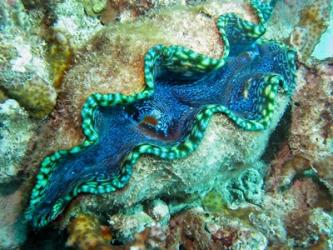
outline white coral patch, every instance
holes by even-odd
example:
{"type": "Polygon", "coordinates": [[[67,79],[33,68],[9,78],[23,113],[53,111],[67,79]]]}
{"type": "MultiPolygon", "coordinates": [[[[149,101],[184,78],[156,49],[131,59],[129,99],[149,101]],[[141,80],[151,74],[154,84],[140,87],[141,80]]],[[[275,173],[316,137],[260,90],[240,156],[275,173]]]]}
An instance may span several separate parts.
{"type": "Polygon", "coordinates": [[[32,58],[31,48],[30,46],[18,43],[19,46],[16,46],[17,54],[18,52],[18,57],[12,60],[11,61],[12,66],[12,70],[18,72],[22,72],[22,73],[26,72],[27,68],[26,67],[30,62],[32,58]]]}

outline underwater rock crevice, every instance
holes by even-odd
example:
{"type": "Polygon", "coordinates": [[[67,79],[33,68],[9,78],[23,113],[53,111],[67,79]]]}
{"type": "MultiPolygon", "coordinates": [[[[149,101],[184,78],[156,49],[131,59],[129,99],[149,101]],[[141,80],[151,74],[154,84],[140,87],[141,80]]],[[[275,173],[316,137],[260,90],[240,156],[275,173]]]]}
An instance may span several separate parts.
{"type": "Polygon", "coordinates": [[[270,163],[274,158],[278,151],[280,151],[282,146],[288,141],[288,137],[290,132],[292,111],[292,107],[293,103],[291,103],[286,109],[277,126],[270,136],[270,137],[265,150],[262,156],[262,161],[263,159],[266,163],[270,163]]]}

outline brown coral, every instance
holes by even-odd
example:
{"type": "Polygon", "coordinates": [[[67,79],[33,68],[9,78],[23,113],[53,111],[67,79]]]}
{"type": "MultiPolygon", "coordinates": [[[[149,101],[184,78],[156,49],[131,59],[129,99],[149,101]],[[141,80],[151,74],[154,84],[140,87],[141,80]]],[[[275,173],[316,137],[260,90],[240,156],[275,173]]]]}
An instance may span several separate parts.
{"type": "Polygon", "coordinates": [[[204,221],[200,215],[200,213],[190,212],[187,212],[177,215],[170,221],[169,232],[167,239],[167,247],[170,249],[176,249],[182,246],[184,250],[185,249],[211,249],[212,243],[211,235],[206,231],[204,225],[204,221]]]}
{"type": "Polygon", "coordinates": [[[323,32],[327,29],[329,21],[331,5],[331,0],[318,0],[320,1],[315,1],[304,8],[300,16],[301,17],[298,24],[294,29],[293,33],[291,37],[291,42],[300,52],[300,56],[302,60],[305,60],[311,55],[323,32]]]}
{"type": "Polygon", "coordinates": [[[26,81],[23,85],[14,87],[10,89],[6,89],[5,92],[8,96],[17,100],[24,108],[28,110],[33,117],[42,118],[53,110],[56,100],[56,93],[52,85],[44,82],[45,81],[36,75],[34,78],[26,81]]]}
{"type": "Polygon", "coordinates": [[[103,226],[99,223],[98,219],[90,215],[81,214],[74,219],[70,224],[68,228],[69,237],[66,243],[67,246],[74,247],[79,250],[111,250],[110,242],[112,237],[108,227],[103,226]]]}
{"type": "Polygon", "coordinates": [[[314,167],[315,171],[319,172],[319,175],[326,184],[328,188],[333,185],[331,179],[332,179],[330,159],[332,155],[333,141],[333,121],[332,117],[333,109],[333,98],[332,94],[333,90],[333,62],[331,58],[329,60],[316,64],[310,69],[304,66],[300,66],[298,80],[299,88],[294,98],[294,104],[289,142],[290,148],[293,155],[300,155],[310,161],[308,165],[314,167]]]}

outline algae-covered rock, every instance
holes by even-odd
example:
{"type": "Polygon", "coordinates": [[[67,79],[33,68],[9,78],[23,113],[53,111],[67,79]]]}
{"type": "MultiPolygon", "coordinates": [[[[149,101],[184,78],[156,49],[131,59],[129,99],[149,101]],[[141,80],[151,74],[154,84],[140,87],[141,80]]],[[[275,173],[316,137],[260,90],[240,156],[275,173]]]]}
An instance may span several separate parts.
{"type": "Polygon", "coordinates": [[[8,97],[16,99],[23,107],[29,111],[32,116],[39,117],[44,117],[52,111],[56,101],[56,93],[47,68],[47,63],[44,57],[44,41],[36,34],[38,29],[38,19],[27,13],[20,1],[2,1],[0,5],[2,17],[0,25],[1,34],[0,39],[0,87],[8,97]]]}
{"type": "Polygon", "coordinates": [[[22,178],[21,174],[24,170],[24,166],[23,162],[25,158],[29,143],[35,132],[34,130],[36,126],[29,117],[29,115],[14,99],[7,99],[2,103],[0,103],[0,249],[17,249],[26,240],[27,228],[27,224],[22,215],[25,205],[24,201],[26,192],[25,188],[21,186],[22,178]]]}
{"type": "Polygon", "coordinates": [[[266,236],[269,241],[274,242],[286,242],[287,238],[287,233],[283,220],[283,218],[281,218],[280,214],[277,214],[273,211],[262,211],[264,212],[256,213],[250,213],[249,217],[248,217],[252,225],[266,236]]]}
{"type": "Polygon", "coordinates": [[[17,179],[17,175],[22,169],[22,160],[27,150],[29,141],[34,134],[34,130],[35,126],[29,118],[27,112],[19,106],[19,104],[14,99],[9,99],[0,104],[0,183],[7,183],[13,180],[17,179]]]}
{"type": "Polygon", "coordinates": [[[291,132],[289,139],[289,144],[293,154],[302,156],[309,161],[305,168],[314,165],[316,172],[328,189],[333,193],[332,171],[333,139],[333,118],[332,111],[333,103],[332,90],[333,92],[332,58],[321,62],[314,62],[310,71],[306,66],[300,67],[299,73],[299,87],[294,99],[296,104],[294,108],[292,117],[291,132]]]}
{"type": "Polygon", "coordinates": [[[187,249],[235,249],[239,250],[244,249],[266,249],[268,241],[263,234],[243,221],[226,216],[222,214],[210,214],[200,208],[196,208],[178,214],[172,217],[166,236],[166,249],[177,249],[179,245],[187,249]]]}
{"type": "Polygon", "coordinates": [[[92,16],[98,15],[104,10],[105,10],[108,0],[85,0],[83,1],[85,12],[86,10],[87,15],[92,16]]]}
{"type": "Polygon", "coordinates": [[[133,207],[128,209],[125,209],[115,214],[109,216],[108,223],[112,231],[113,231],[116,239],[124,243],[133,241],[136,236],[142,232],[147,228],[160,228],[164,230],[169,226],[170,215],[168,205],[162,200],[158,199],[151,202],[145,206],[139,205],[133,207]]]}
{"type": "Polygon", "coordinates": [[[105,226],[101,225],[97,218],[91,215],[81,214],[71,221],[68,231],[69,236],[66,242],[66,247],[72,247],[78,250],[101,249],[108,250],[112,250],[109,244],[112,237],[109,229],[105,226]]]}
{"type": "Polygon", "coordinates": [[[304,1],[276,1],[276,5],[271,18],[268,23],[269,28],[264,36],[265,37],[271,39],[277,39],[289,42],[299,53],[298,55],[300,60],[304,62],[308,60],[320,40],[322,35],[327,29],[330,19],[330,11],[332,8],[332,0],[306,0],[304,1]]]}
{"type": "Polygon", "coordinates": [[[321,35],[325,32],[328,27],[330,18],[330,13],[332,6],[332,0],[318,0],[316,1],[310,1],[304,8],[301,12],[299,16],[299,20],[298,24],[294,27],[293,33],[291,37],[291,42],[297,49],[300,53],[300,60],[306,61],[310,56],[313,52],[320,39],[321,35]]]}
{"type": "Polygon", "coordinates": [[[117,238],[121,241],[127,242],[133,240],[135,234],[143,231],[147,227],[151,227],[154,221],[147,213],[143,211],[143,207],[139,205],[132,208],[111,216],[108,221],[110,225],[112,230],[117,232],[117,238]]]}
{"type": "Polygon", "coordinates": [[[277,248],[281,247],[298,248],[306,249],[311,247],[320,246],[319,249],[330,249],[333,240],[331,232],[333,219],[332,215],[324,211],[332,211],[332,203],[328,194],[320,186],[320,184],[314,182],[310,179],[302,179],[295,181],[287,191],[283,192],[267,192],[260,206],[255,211],[251,211],[246,217],[250,222],[253,227],[262,232],[272,245],[277,248]]]}
{"type": "MultiPolygon", "coordinates": [[[[86,15],[85,11],[85,6],[89,6],[88,3],[92,2],[93,6],[95,2],[99,7],[99,3],[104,1],[86,1],[68,0],[59,2],[53,6],[52,11],[54,15],[55,20],[51,27],[57,38],[60,42],[64,42],[69,43],[76,51],[76,49],[84,47],[89,40],[103,27],[98,18],[93,16],[86,15]]],[[[86,7],[86,9],[88,8],[90,11],[90,7],[86,7]]]]}
{"type": "Polygon", "coordinates": [[[170,219],[170,215],[168,205],[163,201],[159,199],[158,199],[151,202],[150,207],[148,211],[148,214],[153,218],[155,222],[159,223],[162,225],[167,225],[170,219]]]}
{"type": "Polygon", "coordinates": [[[10,184],[0,184],[0,248],[5,250],[10,249],[18,249],[23,244],[27,237],[27,222],[23,218],[22,213],[24,209],[24,203],[21,201],[24,199],[24,195],[26,191],[24,188],[17,188],[17,183],[10,184]]]}
{"type": "Polygon", "coordinates": [[[123,0],[122,1],[116,0],[110,0],[106,1],[102,0],[90,0],[85,2],[85,7],[87,14],[92,16],[96,15],[100,15],[100,19],[103,24],[107,24],[118,21],[121,22],[132,21],[140,16],[148,13],[149,11],[158,9],[162,7],[174,5],[184,5],[192,3],[184,0],[147,0],[143,1],[123,0]]]}

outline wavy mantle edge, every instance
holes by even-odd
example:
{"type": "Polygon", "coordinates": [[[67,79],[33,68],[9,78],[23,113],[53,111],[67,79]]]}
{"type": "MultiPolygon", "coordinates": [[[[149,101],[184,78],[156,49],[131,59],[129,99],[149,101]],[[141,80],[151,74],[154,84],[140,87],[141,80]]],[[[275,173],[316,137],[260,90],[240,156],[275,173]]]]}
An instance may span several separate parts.
{"type": "MultiPolygon", "coordinates": [[[[112,180],[99,178],[98,182],[93,180],[75,187],[65,196],[54,204],[51,217],[46,220],[36,222],[33,217],[34,205],[42,199],[50,175],[57,166],[57,162],[65,155],[78,153],[98,142],[99,137],[94,127],[94,112],[99,107],[110,107],[118,105],[126,105],[150,97],[154,91],[157,65],[177,74],[189,75],[207,73],[220,68],[224,66],[230,52],[230,44],[225,29],[230,19],[237,20],[241,29],[254,39],[260,38],[266,32],[266,22],[270,14],[263,11],[260,0],[251,0],[251,4],[259,20],[258,24],[239,18],[236,14],[230,13],[222,15],[218,18],[216,24],[223,43],[223,57],[216,59],[184,47],[175,45],[169,46],[157,45],[149,49],[144,57],[144,77],[146,86],[142,91],[131,95],[124,95],[120,93],[111,93],[107,94],[93,93],[86,100],[81,111],[82,121],[82,130],[85,138],[82,143],[67,150],[60,150],[47,156],[43,160],[33,188],[29,206],[25,214],[27,220],[33,220],[33,225],[37,228],[44,227],[61,213],[67,203],[80,193],[102,194],[112,192],[122,188],[128,183],[134,166],[142,155],[147,154],[170,160],[184,158],[197,149],[202,139],[211,117],[216,113],[223,113],[242,129],[250,131],[257,131],[266,129],[270,123],[276,105],[276,98],[280,86],[290,97],[294,88],[290,88],[281,75],[275,74],[268,74],[263,77],[264,84],[260,90],[261,98],[260,112],[262,117],[258,120],[243,119],[223,105],[206,105],[195,118],[193,127],[190,133],[178,144],[162,147],[149,144],[142,144],[137,146],[128,154],[121,167],[120,174],[112,180]]],[[[274,41],[279,46],[293,52],[288,54],[288,59],[294,62],[296,53],[293,49],[284,44],[274,41]]],[[[263,44],[272,41],[262,40],[256,42],[263,44]]],[[[296,66],[293,70],[293,80],[295,81],[296,66]]],[[[294,82],[290,85],[295,86],[294,82]]]]}

